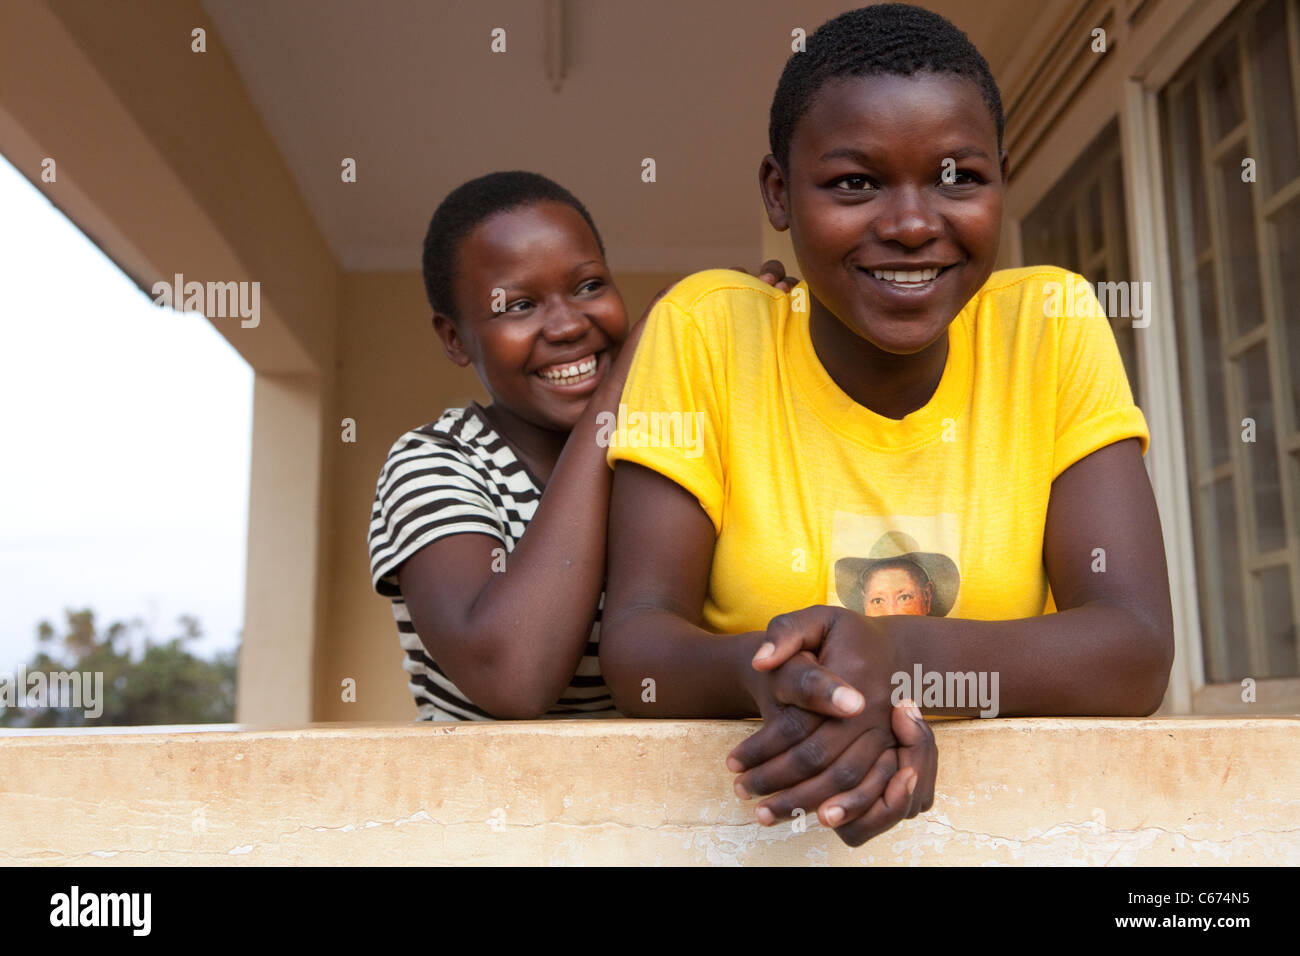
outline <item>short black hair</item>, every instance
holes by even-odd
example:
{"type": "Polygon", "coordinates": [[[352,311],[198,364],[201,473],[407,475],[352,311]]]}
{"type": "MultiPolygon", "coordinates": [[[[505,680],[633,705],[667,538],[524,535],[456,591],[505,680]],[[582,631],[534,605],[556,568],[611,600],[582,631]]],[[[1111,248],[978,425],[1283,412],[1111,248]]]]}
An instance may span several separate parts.
{"type": "Polygon", "coordinates": [[[790,145],[794,128],[826,82],[837,78],[876,75],[911,76],[920,72],[957,75],[972,80],[978,87],[996,125],[998,149],[1002,148],[1004,121],[1000,93],[985,59],[962,31],[939,14],[903,3],[885,3],[847,12],[821,25],[806,41],[806,51],[792,54],[785,66],[772,101],[769,128],[770,149],[782,168],[788,170],[790,145]]]}
{"type": "Polygon", "coordinates": [[[457,319],[454,285],[459,247],[464,238],[478,225],[493,215],[536,202],[551,201],[566,204],[579,212],[590,228],[603,256],[605,251],[600,235],[587,209],[573,194],[545,176],[527,171],[503,171],[488,174],[466,182],[447,195],[434,212],[424,240],[422,266],[426,294],[432,309],[457,319]]]}

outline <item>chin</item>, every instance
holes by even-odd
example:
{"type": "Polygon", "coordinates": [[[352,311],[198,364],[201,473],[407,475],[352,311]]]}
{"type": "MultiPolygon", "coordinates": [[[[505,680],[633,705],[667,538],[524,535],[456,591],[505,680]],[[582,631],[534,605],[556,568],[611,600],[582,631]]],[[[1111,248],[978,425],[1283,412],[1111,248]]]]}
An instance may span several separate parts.
{"type": "Polygon", "coordinates": [[[914,335],[898,334],[896,330],[872,328],[859,332],[864,338],[881,351],[900,356],[917,354],[930,347],[947,332],[946,324],[930,335],[914,335]]]}
{"type": "Polygon", "coordinates": [[[541,409],[540,414],[535,420],[537,424],[544,428],[555,431],[570,432],[582,417],[586,407],[586,402],[576,406],[552,407],[541,409]]]}

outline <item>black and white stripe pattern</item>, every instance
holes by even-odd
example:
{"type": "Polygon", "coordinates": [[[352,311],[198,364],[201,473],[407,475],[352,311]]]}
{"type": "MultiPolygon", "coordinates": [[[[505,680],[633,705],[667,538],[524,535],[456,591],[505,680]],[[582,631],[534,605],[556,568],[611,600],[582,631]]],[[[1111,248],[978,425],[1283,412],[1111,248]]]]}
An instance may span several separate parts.
{"type": "MultiPolygon", "coordinates": [[[[512,552],[536,510],[543,489],[474,403],[467,407],[447,409],[438,421],[406,433],[393,445],[379,477],[369,533],[370,565],[374,590],[390,599],[420,720],[490,720],[494,718],[466,698],[429,655],[415,631],[398,584],[397,569],[420,548],[444,536],[465,533],[482,533],[500,540],[508,553],[512,552]]],[[[613,710],[612,698],[599,672],[598,646],[602,593],[587,648],[572,681],[549,714],[573,716],[613,710]]]]}

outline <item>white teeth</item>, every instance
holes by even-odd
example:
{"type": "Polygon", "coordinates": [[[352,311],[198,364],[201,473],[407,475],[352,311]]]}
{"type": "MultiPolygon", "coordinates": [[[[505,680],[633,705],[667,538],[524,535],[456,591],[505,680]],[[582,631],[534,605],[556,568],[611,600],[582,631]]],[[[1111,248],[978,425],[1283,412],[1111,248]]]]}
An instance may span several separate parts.
{"type": "Polygon", "coordinates": [[[878,279],[901,284],[916,284],[930,281],[937,277],[941,270],[936,268],[929,268],[921,270],[872,270],[872,274],[878,279]]]}
{"type": "Polygon", "coordinates": [[[543,370],[539,370],[538,374],[549,382],[565,384],[579,381],[589,377],[593,374],[597,366],[597,360],[594,355],[583,361],[566,366],[554,367],[543,370]]]}

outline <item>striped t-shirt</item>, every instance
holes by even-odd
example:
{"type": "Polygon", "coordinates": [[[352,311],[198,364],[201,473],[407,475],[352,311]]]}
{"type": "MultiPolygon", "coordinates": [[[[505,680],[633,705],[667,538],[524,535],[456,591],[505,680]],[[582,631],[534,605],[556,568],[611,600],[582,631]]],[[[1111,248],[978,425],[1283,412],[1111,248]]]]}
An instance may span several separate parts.
{"type": "MultiPolygon", "coordinates": [[[[485,534],[500,540],[507,553],[512,552],[537,508],[544,488],[496,431],[475,402],[467,407],[447,409],[437,421],[404,434],[391,448],[379,477],[369,533],[369,552],[373,586],[379,594],[390,599],[405,657],[404,665],[421,720],[490,720],[494,717],[470,701],[431,658],[416,632],[398,584],[398,568],[419,549],[444,536],[465,533],[485,534]]],[[[547,714],[568,716],[613,711],[613,700],[599,672],[598,645],[603,593],[594,612],[594,623],[584,655],[569,686],[547,714]]]]}

